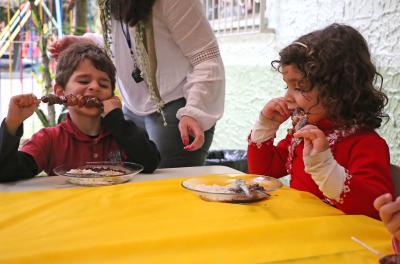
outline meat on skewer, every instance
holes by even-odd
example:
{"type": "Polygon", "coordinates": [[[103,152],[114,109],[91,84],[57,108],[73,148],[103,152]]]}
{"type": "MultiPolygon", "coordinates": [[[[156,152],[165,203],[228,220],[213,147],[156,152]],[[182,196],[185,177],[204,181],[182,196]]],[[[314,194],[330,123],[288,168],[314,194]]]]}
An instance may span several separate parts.
{"type": "Polygon", "coordinates": [[[84,106],[87,107],[94,107],[103,108],[103,104],[102,103],[98,98],[89,96],[83,96],[81,95],[75,96],[71,94],[66,96],[57,96],[53,94],[50,94],[46,96],[42,96],[40,100],[45,103],[47,103],[50,105],[59,104],[63,104],[66,106],[73,106],[77,105],[80,107],[84,106]]]}
{"type": "Polygon", "coordinates": [[[291,117],[292,121],[292,128],[289,128],[288,130],[288,134],[292,134],[292,135],[303,127],[308,124],[308,119],[307,115],[304,110],[300,108],[296,108],[293,112],[291,117]]]}

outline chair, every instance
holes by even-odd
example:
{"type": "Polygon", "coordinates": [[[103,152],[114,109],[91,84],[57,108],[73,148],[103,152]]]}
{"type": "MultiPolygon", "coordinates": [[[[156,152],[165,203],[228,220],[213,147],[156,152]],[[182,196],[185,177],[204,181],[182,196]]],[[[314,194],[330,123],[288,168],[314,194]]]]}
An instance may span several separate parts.
{"type": "Polygon", "coordinates": [[[395,193],[396,197],[399,196],[400,196],[400,167],[396,165],[392,164],[391,165],[391,174],[395,189],[395,193]]]}

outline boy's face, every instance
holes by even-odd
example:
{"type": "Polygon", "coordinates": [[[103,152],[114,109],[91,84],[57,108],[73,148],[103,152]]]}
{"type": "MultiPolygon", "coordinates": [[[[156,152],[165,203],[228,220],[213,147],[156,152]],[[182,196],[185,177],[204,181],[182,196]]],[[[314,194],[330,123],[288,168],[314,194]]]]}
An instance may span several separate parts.
{"type": "MultiPolygon", "coordinates": [[[[74,95],[80,95],[96,97],[101,101],[108,99],[112,96],[112,84],[110,79],[106,73],[95,68],[90,60],[84,58],[79,64],[69,79],[64,89],[58,85],[55,86],[55,91],[58,96],[71,94],[74,95]]],[[[82,114],[89,115],[100,115],[102,111],[98,108],[94,107],[82,107],[74,106],[69,108],[69,112],[78,112],[82,114]]]]}
{"type": "Polygon", "coordinates": [[[287,91],[284,97],[287,103],[289,110],[293,110],[297,108],[302,108],[307,114],[309,124],[310,123],[316,123],[327,115],[324,107],[318,101],[317,89],[308,90],[312,84],[306,79],[304,79],[304,74],[294,65],[286,65],[282,67],[282,73],[284,82],[287,84],[287,91]]]}

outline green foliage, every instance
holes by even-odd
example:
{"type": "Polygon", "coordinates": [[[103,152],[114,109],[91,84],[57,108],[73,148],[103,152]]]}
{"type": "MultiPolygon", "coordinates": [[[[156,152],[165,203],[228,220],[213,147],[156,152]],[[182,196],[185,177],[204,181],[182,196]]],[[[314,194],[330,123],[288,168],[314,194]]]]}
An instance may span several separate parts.
{"type": "Polygon", "coordinates": [[[48,121],[46,116],[42,110],[38,108],[38,109],[35,110],[35,112],[37,115],[43,126],[44,127],[48,127],[50,126],[49,121],[48,121]]]}

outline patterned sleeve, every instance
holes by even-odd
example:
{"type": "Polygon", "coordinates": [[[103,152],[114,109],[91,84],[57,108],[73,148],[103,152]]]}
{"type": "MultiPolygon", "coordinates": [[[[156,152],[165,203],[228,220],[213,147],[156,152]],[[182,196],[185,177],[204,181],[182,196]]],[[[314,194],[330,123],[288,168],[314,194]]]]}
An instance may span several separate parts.
{"type": "Polygon", "coordinates": [[[276,147],[273,143],[273,138],[270,139],[261,143],[252,142],[249,135],[248,154],[248,167],[249,173],[264,175],[273,177],[278,178],[282,177],[288,174],[286,167],[286,163],[288,158],[288,151],[290,139],[289,138],[290,136],[280,141],[276,147]]]}
{"type": "Polygon", "coordinates": [[[346,149],[347,154],[341,152],[339,145],[336,146],[337,150],[335,154],[335,159],[339,160],[341,155],[349,155],[349,159],[340,165],[344,167],[346,174],[345,180],[339,200],[327,200],[332,204],[341,210],[348,214],[358,214],[367,215],[379,219],[378,211],[372,206],[375,198],[385,193],[390,193],[394,196],[394,188],[390,171],[390,160],[389,149],[385,141],[375,133],[369,133],[360,136],[355,140],[350,149],[346,149]]]}
{"type": "Polygon", "coordinates": [[[161,4],[162,16],[174,40],[181,50],[184,55],[189,59],[193,69],[187,74],[184,86],[184,95],[186,99],[186,106],[178,110],[177,117],[180,118],[186,115],[195,118],[200,124],[203,130],[207,130],[213,126],[220,117],[221,119],[224,109],[225,83],[225,77],[224,68],[220,54],[218,44],[210,25],[204,13],[202,5],[200,1],[174,0],[162,0],[161,4]]]}

